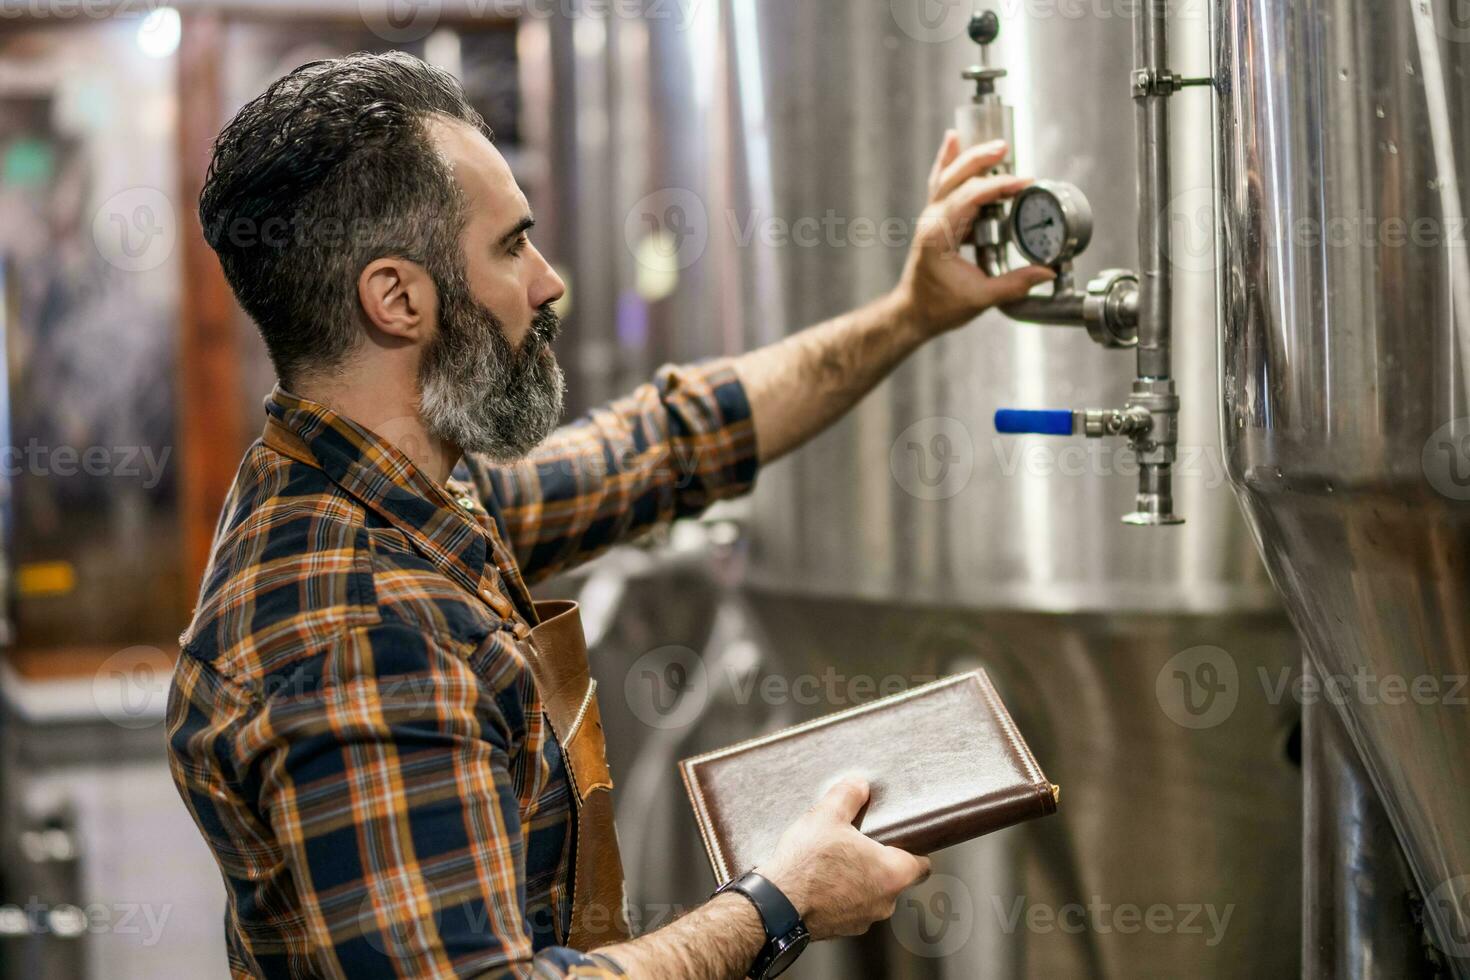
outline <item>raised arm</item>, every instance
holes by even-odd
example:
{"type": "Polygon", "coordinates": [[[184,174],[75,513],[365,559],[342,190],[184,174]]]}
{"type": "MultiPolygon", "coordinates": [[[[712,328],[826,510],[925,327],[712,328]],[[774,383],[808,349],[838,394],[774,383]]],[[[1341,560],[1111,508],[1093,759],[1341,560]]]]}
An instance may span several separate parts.
{"type": "Polygon", "coordinates": [[[523,462],[502,466],[469,459],[486,504],[505,529],[527,579],[532,582],[586,559],[659,523],[698,512],[712,502],[742,493],[752,485],[758,465],[781,457],[833,423],[922,343],[968,322],[992,305],[1019,297],[1053,275],[1047,268],[1023,268],[993,279],[962,255],[961,248],[982,205],[1015,193],[1029,182],[1017,177],[981,177],[1004,157],[1004,144],[982,146],[960,153],[957,135],[949,133],[929,179],[929,196],[901,280],[889,294],[862,308],[736,358],[707,365],[663,368],[656,381],[560,430],[523,462]]]}
{"type": "Polygon", "coordinates": [[[745,392],[728,361],[661,369],[654,381],[560,429],[526,459],[501,466],[473,456],[466,460],[487,508],[497,519],[528,583],[594,557],[610,546],[679,517],[695,515],[713,502],[743,493],[754,481],[757,468],[756,437],[745,392]]]}

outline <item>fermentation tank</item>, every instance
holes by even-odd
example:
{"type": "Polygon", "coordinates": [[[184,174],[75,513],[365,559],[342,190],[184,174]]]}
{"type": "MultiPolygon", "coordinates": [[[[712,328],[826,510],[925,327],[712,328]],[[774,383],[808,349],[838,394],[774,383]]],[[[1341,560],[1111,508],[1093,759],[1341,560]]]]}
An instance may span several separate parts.
{"type": "Polygon", "coordinates": [[[1439,952],[1458,976],[1470,975],[1470,713],[1464,688],[1470,668],[1470,256],[1466,249],[1465,187],[1470,178],[1470,25],[1458,3],[1238,0],[1216,4],[1221,271],[1223,421],[1229,470],[1258,543],[1318,671],[1339,681],[1341,721],[1374,782],[1413,870],[1439,952]]]}
{"type": "MultiPolygon", "coordinates": [[[[1134,375],[1131,355],[1097,347],[1081,329],[1020,325],[995,312],[925,347],[828,434],[763,473],[752,502],[715,517],[716,558],[613,562],[580,585],[596,609],[623,595],[621,616],[591,616],[595,668],[609,697],[603,708],[620,795],[619,825],[635,908],[651,922],[670,907],[701,900],[714,886],[675,770],[676,759],[942,673],[987,667],[1063,799],[1058,815],[941,853],[932,880],[862,941],[814,946],[792,972],[795,977],[1288,976],[1299,970],[1300,706],[1289,692],[1300,654],[1229,488],[1219,448],[1212,226],[1210,95],[1202,90],[1177,97],[1173,116],[1176,235],[1174,373],[1183,400],[1174,496],[1182,527],[1124,527],[1138,481],[1126,446],[994,436],[990,418],[999,406],[1122,404],[1134,375]],[[637,691],[663,676],[692,708],[659,713],[637,691]]],[[[590,402],[642,380],[660,361],[734,352],[782,337],[876,297],[898,280],[935,151],[974,87],[961,76],[978,55],[966,32],[970,7],[902,0],[880,3],[709,0],[651,7],[648,17],[558,16],[523,23],[521,49],[529,106],[530,158],[548,164],[527,175],[549,253],[569,275],[568,391],[590,402]]],[[[1079,185],[1095,206],[1094,244],[1078,261],[1077,278],[1138,263],[1131,5],[1048,5],[1049,17],[999,3],[1003,26],[989,57],[1009,72],[998,88],[1015,109],[1016,170],[1079,185]]],[[[1207,19],[1189,3],[1174,35],[1180,70],[1207,70],[1207,19]]]]}

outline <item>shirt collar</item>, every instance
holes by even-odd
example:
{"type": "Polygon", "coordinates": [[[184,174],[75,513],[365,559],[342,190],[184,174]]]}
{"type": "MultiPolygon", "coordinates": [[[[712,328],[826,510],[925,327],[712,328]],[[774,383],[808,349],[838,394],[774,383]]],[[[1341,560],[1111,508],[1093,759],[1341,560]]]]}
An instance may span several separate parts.
{"type": "Polygon", "coordinates": [[[344,490],[400,530],[440,568],[473,592],[478,589],[487,554],[485,534],[458,501],[465,496],[462,487],[454,492],[432,480],[395,446],[365,427],[319,403],[292,394],[277,386],[265,401],[265,411],[290,436],[294,436],[313,464],[344,490]]]}

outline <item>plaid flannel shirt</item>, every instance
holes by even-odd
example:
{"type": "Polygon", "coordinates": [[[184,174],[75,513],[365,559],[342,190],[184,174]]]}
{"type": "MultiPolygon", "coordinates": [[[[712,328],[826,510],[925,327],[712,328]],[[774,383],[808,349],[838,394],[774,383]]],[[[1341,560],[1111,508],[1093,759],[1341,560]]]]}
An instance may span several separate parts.
{"type": "Polygon", "coordinates": [[[592,557],[614,543],[748,489],[757,470],[755,438],[745,393],[728,362],[661,370],[656,381],[558,431],[527,459],[505,467],[471,460],[477,480],[436,485],[388,442],[323,406],[276,390],[265,408],[310,451],[289,456],[258,442],[248,450],[221,516],[196,612],[184,636],[168,705],[168,749],[175,783],[216,857],[227,888],[226,936],[232,974],[269,977],[614,976],[616,964],[566,948],[574,822],[568,777],[528,667],[526,639],[535,616],[526,584],[592,557]]]}

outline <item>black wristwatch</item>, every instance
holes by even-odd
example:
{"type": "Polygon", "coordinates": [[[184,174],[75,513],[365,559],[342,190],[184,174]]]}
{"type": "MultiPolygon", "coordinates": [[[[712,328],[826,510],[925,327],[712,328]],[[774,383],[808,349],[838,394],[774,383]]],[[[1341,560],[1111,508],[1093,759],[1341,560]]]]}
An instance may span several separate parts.
{"type": "Polygon", "coordinates": [[[810,935],[797,910],[776,885],[755,872],[751,871],[722,885],[715,894],[731,891],[740,893],[755,906],[762,921],[767,940],[747,975],[752,980],[770,980],[787,970],[810,943],[810,935]]]}

